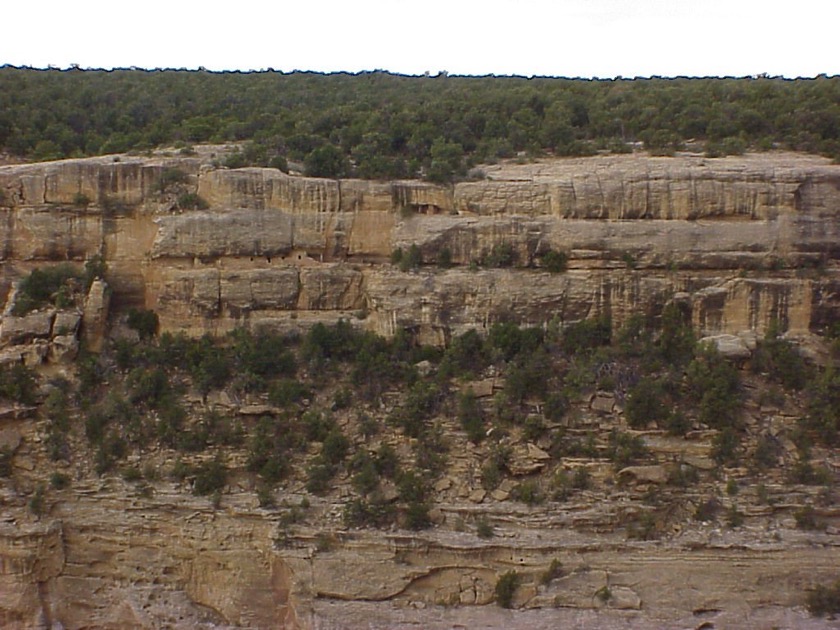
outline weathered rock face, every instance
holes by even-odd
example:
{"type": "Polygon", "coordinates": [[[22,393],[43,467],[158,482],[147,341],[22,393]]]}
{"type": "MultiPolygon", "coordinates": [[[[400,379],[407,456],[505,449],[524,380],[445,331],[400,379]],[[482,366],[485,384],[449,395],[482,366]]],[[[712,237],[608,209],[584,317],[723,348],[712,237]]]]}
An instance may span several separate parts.
{"type": "MultiPolygon", "coordinates": [[[[105,343],[109,319],[132,305],[156,310],[164,330],[221,333],[237,326],[293,328],[344,318],[386,336],[408,328],[424,343],[447,344],[454,334],[508,320],[528,325],[563,324],[604,314],[618,324],[635,313],[655,317],[673,300],[689,310],[696,331],[734,360],[746,359],[771,321],[799,338],[821,331],[840,316],[840,278],[837,273],[840,169],[819,158],[776,154],[723,159],[606,157],[487,167],[485,180],[446,187],[417,182],[333,181],[290,176],[271,169],[218,170],[199,158],[103,158],[0,168],[0,186],[9,205],[0,209],[2,290],[9,303],[0,326],[0,363],[60,364],[72,361],[82,340],[95,351],[105,343]],[[70,260],[80,264],[98,254],[108,263],[107,283],[97,279],[77,309],[46,308],[17,318],[11,314],[15,282],[34,268],[70,260]],[[394,248],[419,248],[424,265],[405,273],[388,262],[394,248]],[[568,271],[550,274],[540,257],[550,249],[568,254],[568,271]],[[503,247],[513,266],[491,269],[478,265],[503,247]],[[208,202],[204,209],[182,210],[190,193],[208,202]]],[[[0,625],[10,628],[301,627],[593,627],[698,627],[706,621],[734,627],[824,627],[797,609],[806,586],[833,579],[837,564],[836,529],[802,534],[787,524],[788,513],[769,504],[746,514],[754,525],[733,532],[699,524],[654,542],[628,539],[616,529],[635,515],[622,485],[580,496],[573,503],[540,508],[511,504],[512,479],[488,492],[467,452],[488,447],[458,442],[447,476],[437,482],[432,532],[349,530],[342,525],[343,496],[314,500],[306,524],[283,536],[281,509],[259,509],[249,478],[231,480],[217,510],[173,482],[158,480],[148,494],[115,477],[93,481],[80,470],[70,489],[55,490],[37,519],[26,506],[47,455],[31,408],[0,409],[0,451],[14,454],[14,480],[0,486],[0,625]],[[488,603],[499,575],[511,569],[524,576],[516,597],[517,617],[488,603]],[[490,541],[475,535],[477,515],[490,517],[497,535],[490,541]],[[539,577],[554,559],[562,561],[564,573],[545,585],[539,577]]],[[[662,455],[655,464],[616,471],[620,484],[660,488],[675,462],[704,472],[713,466],[708,443],[647,435],[648,445],[662,455]]],[[[547,469],[549,443],[516,443],[509,464],[512,476],[526,478],[547,469]]],[[[579,411],[592,426],[614,423],[623,402],[602,391],[579,411]]],[[[490,400],[499,385],[491,377],[470,386],[476,396],[490,400]]],[[[273,412],[265,403],[238,407],[243,419],[273,412]]],[[[296,481],[283,490],[291,506],[306,496],[296,481]]],[[[788,416],[770,420],[758,409],[751,421],[791,425],[788,416]]],[[[689,511],[705,497],[684,496],[689,511]]],[[[824,507],[823,517],[837,520],[836,508],[824,507]]]]}
{"type": "Polygon", "coordinates": [[[487,167],[485,180],[445,187],[416,182],[378,182],[322,180],[291,176],[272,169],[214,169],[197,158],[102,158],[0,168],[0,185],[9,201],[1,231],[6,283],[33,266],[105,254],[116,307],[127,304],[156,309],[165,329],[216,332],[258,321],[290,326],[294,318],[333,320],[359,310],[369,315],[362,324],[387,335],[403,325],[419,330],[425,340],[443,343],[453,332],[510,318],[534,325],[606,314],[619,321],[632,312],[653,314],[676,294],[685,294],[698,328],[706,335],[758,333],[774,318],[796,334],[818,330],[837,313],[837,281],[832,266],[840,251],[840,168],[818,158],[787,154],[767,154],[725,159],[613,156],[487,167]],[[395,248],[419,247],[426,267],[404,274],[384,263],[395,248]],[[496,248],[505,247],[512,257],[513,269],[466,271],[496,248]],[[570,272],[556,275],[540,270],[540,255],[550,248],[568,253],[570,272]],[[206,210],[179,210],[178,196],[195,192],[210,205],[206,210]],[[434,263],[445,249],[454,268],[437,268],[434,263]]]}

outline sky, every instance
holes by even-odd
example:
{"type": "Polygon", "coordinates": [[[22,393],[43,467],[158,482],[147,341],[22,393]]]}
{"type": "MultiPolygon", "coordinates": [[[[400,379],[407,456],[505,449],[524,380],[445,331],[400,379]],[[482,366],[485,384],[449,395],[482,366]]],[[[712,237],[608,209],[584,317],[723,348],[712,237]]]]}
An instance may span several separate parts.
{"type": "Polygon", "coordinates": [[[840,19],[840,2],[833,0],[428,0],[275,0],[226,2],[182,0],[140,0],[134,3],[105,0],[4,0],[0,65],[100,68],[127,67],[225,70],[344,71],[384,70],[406,74],[448,74],[587,77],[710,76],[746,76],[762,74],[795,78],[840,74],[840,52],[836,33],[840,19]]]}

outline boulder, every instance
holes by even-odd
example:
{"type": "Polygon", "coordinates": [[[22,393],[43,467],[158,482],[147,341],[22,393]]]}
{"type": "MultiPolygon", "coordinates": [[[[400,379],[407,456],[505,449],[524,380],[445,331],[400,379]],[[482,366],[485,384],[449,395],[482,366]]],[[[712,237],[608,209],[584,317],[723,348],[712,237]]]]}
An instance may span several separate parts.
{"type": "Polygon", "coordinates": [[[34,339],[49,338],[55,314],[54,309],[30,313],[21,317],[11,316],[4,316],[0,327],[0,343],[6,345],[26,343],[34,339]]]}
{"type": "Polygon", "coordinates": [[[720,334],[701,338],[700,343],[707,343],[713,345],[722,356],[727,359],[736,361],[749,359],[752,353],[744,338],[731,334],[720,334]]]}
{"type": "Polygon", "coordinates": [[[618,479],[624,482],[631,481],[637,483],[647,483],[662,484],[667,482],[668,476],[668,472],[664,466],[660,465],[651,465],[647,466],[632,466],[624,468],[618,472],[618,479]]]}
{"type": "Polygon", "coordinates": [[[82,313],[75,310],[61,310],[56,313],[55,318],[53,323],[52,334],[54,336],[75,335],[78,331],[81,323],[82,313]]]}
{"type": "Polygon", "coordinates": [[[74,335],[70,334],[68,335],[62,335],[54,337],[49,346],[49,352],[48,357],[51,362],[58,363],[72,363],[78,354],[79,346],[78,338],[74,335]]]}
{"type": "Polygon", "coordinates": [[[544,468],[551,457],[548,453],[532,443],[514,445],[507,467],[510,473],[515,476],[522,476],[532,474],[544,468]]]}

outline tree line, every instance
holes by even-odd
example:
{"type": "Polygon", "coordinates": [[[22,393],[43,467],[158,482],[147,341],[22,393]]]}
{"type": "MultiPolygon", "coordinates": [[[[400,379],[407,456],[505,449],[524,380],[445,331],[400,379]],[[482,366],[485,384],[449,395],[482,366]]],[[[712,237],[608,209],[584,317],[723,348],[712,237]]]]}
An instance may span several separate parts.
{"type": "Polygon", "coordinates": [[[503,76],[403,76],[380,71],[356,73],[211,72],[207,71],[120,69],[116,70],[42,69],[1,66],[0,71],[0,151],[36,161],[151,149],[159,146],[230,142],[242,143],[242,150],[229,158],[228,166],[261,165],[287,169],[289,162],[312,176],[378,178],[421,177],[438,182],[465,177],[471,166],[520,155],[582,156],[604,151],[627,152],[638,146],[658,154],[670,154],[690,144],[713,156],[755,150],[782,148],[840,157],[840,77],[791,80],[777,77],[612,79],[604,80],[503,76]]]}

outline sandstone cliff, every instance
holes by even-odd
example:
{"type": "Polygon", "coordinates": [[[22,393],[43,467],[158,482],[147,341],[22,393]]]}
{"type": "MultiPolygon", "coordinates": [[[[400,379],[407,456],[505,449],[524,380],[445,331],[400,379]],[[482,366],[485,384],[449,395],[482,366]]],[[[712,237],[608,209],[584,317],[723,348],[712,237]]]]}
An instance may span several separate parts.
{"type": "MultiPolygon", "coordinates": [[[[39,366],[47,378],[73,375],[70,365],[83,343],[98,351],[132,306],[153,309],[164,331],[219,334],[237,327],[295,330],[341,319],[386,336],[408,329],[421,342],[444,346],[457,334],[505,320],[533,326],[563,325],[604,314],[617,325],[638,312],[655,319],[674,300],[688,310],[695,329],[739,361],[748,357],[773,321],[819,362],[827,355],[818,335],[839,319],[840,168],[821,159],[787,153],[726,158],[616,156],[488,166],[483,179],[447,187],[418,182],[372,182],[307,179],[268,169],[225,170],[200,157],[109,157],[0,168],[3,314],[0,363],[39,366]],[[15,287],[29,271],[68,261],[78,265],[102,255],[109,268],[74,305],[14,315],[15,287]],[[390,262],[393,250],[419,250],[421,265],[404,272],[390,262]],[[569,269],[552,273],[542,265],[548,250],[566,253],[569,269]],[[502,249],[509,258],[501,269],[486,262],[502,249]]],[[[653,461],[616,472],[583,457],[563,459],[568,473],[584,467],[600,483],[561,505],[528,506],[510,500],[516,482],[547,470],[546,441],[517,438],[512,444],[511,479],[490,492],[482,487],[479,468],[492,452],[465,440],[451,416],[438,418],[452,443],[450,465],[436,487],[433,531],[347,529],[340,516],[351,491],[347,474],[326,498],[310,497],[299,474],[278,490],[278,507],[260,507],[239,452],[219,506],[189,495],[186,481],[158,480],[145,487],[114,476],[96,477],[90,461],[79,455],[66,470],[73,482],[34,504],[48,468],[45,416],[33,406],[0,408],[0,452],[12,463],[0,496],[0,625],[11,628],[298,627],[604,627],[832,627],[802,610],[802,591],[836,575],[839,516],[831,490],[768,480],[769,501],[756,486],[741,489],[747,525],[736,530],[686,521],[710,493],[722,496],[726,480],[711,478],[702,488],[665,490],[668,508],[657,511],[644,502],[661,489],[674,464],[709,474],[712,431],[697,429],[681,440],[656,431],[639,431],[653,452],[653,461]],[[498,576],[512,569],[524,576],[511,612],[489,605],[498,576]],[[628,523],[649,511],[656,514],[660,540],[628,539],[628,523]],[[825,529],[802,532],[793,522],[794,506],[816,504],[825,529]],[[563,572],[546,583],[540,579],[555,559],[563,572]],[[495,537],[479,537],[479,522],[491,523],[495,537]],[[310,505],[299,522],[289,517],[304,501],[310,505]]],[[[795,397],[775,407],[750,394],[746,424],[769,431],[782,444],[778,460],[797,462],[792,428],[804,407],[795,397]]],[[[579,427],[549,426],[594,435],[602,452],[614,426],[624,426],[623,401],[600,390],[573,409],[579,427]]],[[[263,400],[233,400],[226,392],[190,393],[195,410],[220,409],[247,423],[262,414],[278,414],[263,400]]],[[[132,465],[172,466],[173,454],[158,447],[132,465]]],[[[499,388],[492,376],[469,385],[488,405],[499,388]]],[[[825,448],[816,453],[836,473],[836,453],[825,448]]],[[[340,418],[346,429],[358,421],[348,413],[340,418]]]]}
{"type": "Polygon", "coordinates": [[[159,313],[164,328],[197,334],[256,323],[294,326],[294,318],[331,320],[364,310],[366,327],[388,335],[401,326],[415,326],[425,338],[443,342],[451,332],[511,318],[530,324],[574,320],[605,312],[620,321],[629,312],[654,310],[676,293],[687,294],[698,326],[707,334],[761,333],[772,318],[797,334],[817,331],[836,314],[836,279],[831,271],[840,240],[835,214],[840,200],[840,168],[818,158],[786,154],[723,158],[614,156],[487,167],[484,180],[443,187],[417,182],[374,182],[307,179],[268,169],[217,170],[198,158],[101,158],[0,168],[0,188],[5,192],[2,227],[5,291],[26,270],[53,262],[105,255],[116,306],[143,306],[159,313]],[[395,248],[419,247],[424,263],[414,274],[401,273],[386,263],[395,248]],[[506,247],[512,256],[513,269],[469,272],[496,247],[506,247]],[[550,274],[540,268],[540,254],[550,249],[568,254],[570,273],[550,274]],[[205,200],[207,209],[181,209],[179,199],[193,195],[205,200]],[[454,267],[441,269],[434,264],[443,249],[454,267]]]}

